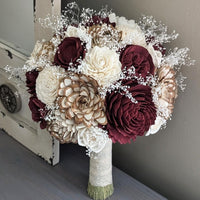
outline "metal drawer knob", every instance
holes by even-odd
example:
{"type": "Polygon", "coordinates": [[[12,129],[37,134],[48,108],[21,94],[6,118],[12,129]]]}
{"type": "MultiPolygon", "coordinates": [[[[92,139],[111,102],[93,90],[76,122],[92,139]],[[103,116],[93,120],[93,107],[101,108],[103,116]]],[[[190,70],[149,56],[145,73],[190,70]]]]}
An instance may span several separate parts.
{"type": "Polygon", "coordinates": [[[0,86],[0,99],[4,107],[7,111],[11,113],[15,113],[19,111],[21,108],[21,99],[19,94],[16,88],[10,84],[4,84],[0,86]]]}

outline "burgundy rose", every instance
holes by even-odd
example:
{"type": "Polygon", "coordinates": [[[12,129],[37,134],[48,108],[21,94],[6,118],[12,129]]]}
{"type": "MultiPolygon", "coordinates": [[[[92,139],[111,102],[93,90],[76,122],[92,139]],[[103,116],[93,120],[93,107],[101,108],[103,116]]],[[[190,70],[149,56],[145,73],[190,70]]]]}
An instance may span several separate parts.
{"type": "Polygon", "coordinates": [[[66,37],[61,43],[58,47],[58,49],[55,55],[54,59],[54,63],[57,65],[63,66],[62,67],[67,69],[70,63],[73,63],[74,65],[78,64],[77,59],[82,58],[84,58],[85,54],[85,50],[83,45],[81,44],[82,42],[79,38],[73,37],[66,37]]]}
{"type": "Polygon", "coordinates": [[[141,76],[144,78],[148,75],[152,74],[153,75],[154,75],[155,69],[152,58],[148,51],[144,47],[136,45],[127,45],[125,49],[121,52],[120,59],[120,60],[122,64],[122,68],[123,70],[126,66],[127,71],[131,66],[134,66],[135,70],[135,75],[137,76],[141,76]]]}
{"type": "Polygon", "coordinates": [[[118,93],[112,92],[106,96],[106,114],[108,122],[106,128],[108,132],[110,137],[114,143],[117,142],[124,144],[129,142],[130,144],[131,139],[134,141],[138,135],[141,136],[147,131],[148,131],[150,126],[155,123],[156,115],[156,109],[154,104],[152,100],[151,88],[148,86],[140,85],[135,81],[130,80],[128,81],[124,81],[124,85],[130,86],[129,91],[132,95],[137,101],[139,103],[134,103],[127,97],[118,93]]]}
{"type": "Polygon", "coordinates": [[[29,107],[32,113],[32,119],[37,122],[40,122],[40,128],[42,129],[46,128],[47,124],[47,123],[44,119],[45,115],[46,117],[47,111],[45,108],[46,105],[39,100],[36,96],[31,96],[33,97],[30,97],[29,103],[29,107]]]}
{"type": "Polygon", "coordinates": [[[45,108],[46,105],[39,100],[36,95],[35,87],[36,83],[36,80],[38,76],[38,71],[34,70],[32,71],[26,72],[26,85],[28,88],[28,92],[32,95],[29,100],[29,107],[32,113],[32,119],[37,122],[41,122],[40,123],[41,130],[42,129],[46,128],[47,124],[47,123],[44,119],[47,113],[47,110],[45,108]]]}
{"type": "Polygon", "coordinates": [[[34,95],[36,93],[35,90],[36,80],[38,76],[38,71],[34,70],[32,71],[30,71],[26,72],[26,86],[28,87],[28,91],[29,93],[34,95]]]}
{"type": "Polygon", "coordinates": [[[112,23],[109,21],[109,17],[103,18],[101,16],[95,15],[90,19],[90,22],[86,23],[86,26],[90,26],[97,25],[103,23],[108,25],[109,24],[113,26],[114,28],[116,25],[116,23],[112,23]]]}

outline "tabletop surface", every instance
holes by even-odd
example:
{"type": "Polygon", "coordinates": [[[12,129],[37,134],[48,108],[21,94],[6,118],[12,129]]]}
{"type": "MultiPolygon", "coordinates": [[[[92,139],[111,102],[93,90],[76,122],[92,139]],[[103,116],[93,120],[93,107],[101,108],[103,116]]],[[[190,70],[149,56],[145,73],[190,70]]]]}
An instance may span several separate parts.
{"type": "MultiPolygon", "coordinates": [[[[42,159],[31,152],[2,131],[0,131],[0,200],[90,200],[86,192],[88,180],[89,168],[89,159],[85,153],[85,149],[76,145],[69,144],[65,145],[61,145],[60,150],[61,154],[60,163],[53,167],[48,164],[42,159]]],[[[113,177],[115,192],[108,200],[167,200],[165,198],[115,167],[113,167],[113,177]]]]}

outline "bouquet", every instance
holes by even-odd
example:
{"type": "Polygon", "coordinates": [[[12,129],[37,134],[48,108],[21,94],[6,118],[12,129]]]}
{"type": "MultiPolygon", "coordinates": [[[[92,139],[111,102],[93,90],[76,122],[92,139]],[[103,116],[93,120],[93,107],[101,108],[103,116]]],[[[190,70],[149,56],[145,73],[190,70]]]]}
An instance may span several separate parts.
{"type": "Polygon", "coordinates": [[[47,129],[51,135],[55,137],[62,143],[76,143],[87,148],[87,153],[90,157],[90,174],[88,188],[88,194],[94,199],[105,199],[113,193],[111,152],[113,143],[126,144],[136,140],[137,136],[149,135],[154,134],[166,125],[167,120],[171,118],[178,89],[184,90],[185,86],[184,81],[185,77],[179,72],[182,65],[189,65],[193,64],[188,55],[188,48],[176,49],[167,52],[164,45],[177,38],[178,34],[174,32],[167,34],[167,27],[161,23],[157,23],[153,17],[143,16],[137,24],[134,20],[129,20],[124,17],[119,17],[114,13],[106,8],[104,8],[98,12],[91,9],[80,9],[76,3],[70,3],[62,16],[50,16],[40,20],[42,26],[52,29],[54,33],[50,41],[37,41],[30,58],[24,67],[26,71],[26,82],[30,96],[29,106],[32,113],[32,119],[40,124],[41,129],[47,129]]]}

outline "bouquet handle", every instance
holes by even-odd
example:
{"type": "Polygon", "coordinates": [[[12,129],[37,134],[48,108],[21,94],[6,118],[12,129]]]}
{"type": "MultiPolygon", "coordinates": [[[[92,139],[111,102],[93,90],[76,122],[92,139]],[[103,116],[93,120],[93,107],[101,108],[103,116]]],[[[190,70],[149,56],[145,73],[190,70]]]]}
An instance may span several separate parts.
{"type": "Polygon", "coordinates": [[[104,200],[113,194],[114,190],[113,186],[112,173],[112,141],[109,139],[104,148],[100,153],[95,153],[91,156],[90,161],[89,179],[88,188],[88,194],[92,199],[97,200],[104,200]]]}

